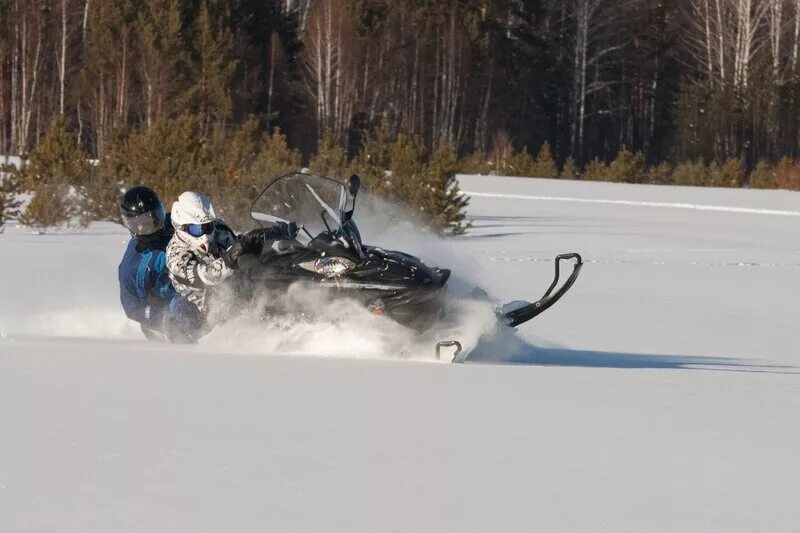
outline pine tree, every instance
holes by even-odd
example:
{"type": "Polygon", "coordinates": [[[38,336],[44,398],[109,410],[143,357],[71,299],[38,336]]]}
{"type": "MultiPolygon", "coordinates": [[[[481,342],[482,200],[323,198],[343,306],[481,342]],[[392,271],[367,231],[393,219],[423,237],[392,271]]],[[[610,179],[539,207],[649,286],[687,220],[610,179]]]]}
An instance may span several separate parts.
{"type": "Polygon", "coordinates": [[[708,182],[709,168],[703,162],[699,161],[689,161],[678,164],[673,171],[672,176],[672,182],[677,185],[692,186],[701,185],[708,182]]]}
{"type": "Polygon", "coordinates": [[[252,203],[262,191],[276,178],[289,172],[299,170],[301,161],[299,152],[291,148],[286,137],[278,127],[270,133],[254,138],[256,130],[252,129],[255,123],[251,121],[249,126],[241,129],[237,134],[232,156],[228,164],[228,169],[236,168],[233,181],[221,188],[216,188],[216,202],[227,221],[240,230],[248,229],[253,222],[249,215],[252,203]]]}
{"type": "Polygon", "coordinates": [[[568,157],[563,164],[560,176],[563,179],[577,179],[579,176],[579,172],[574,160],[572,157],[568,157]]]}
{"type": "Polygon", "coordinates": [[[606,180],[615,182],[638,183],[642,182],[644,177],[644,155],[640,152],[633,154],[624,145],[618,153],[616,157],[609,165],[606,180]]]}
{"type": "Polygon", "coordinates": [[[459,172],[466,174],[476,174],[483,175],[491,173],[491,166],[488,159],[488,156],[484,153],[480,151],[475,151],[459,161],[459,172]]]}
{"type": "Polygon", "coordinates": [[[800,190],[800,164],[799,164],[788,157],[783,157],[778,164],[776,168],[776,176],[775,178],[776,186],[781,189],[796,190],[800,190]]]}
{"type": "Polygon", "coordinates": [[[154,126],[162,114],[176,116],[181,110],[180,106],[176,106],[185,96],[187,81],[187,50],[184,33],[184,25],[181,0],[143,0],[136,23],[138,38],[140,63],[139,70],[142,82],[142,94],[145,116],[145,124],[148,128],[154,126]]]}
{"type": "Polygon", "coordinates": [[[362,179],[366,189],[376,196],[384,196],[391,189],[391,181],[387,173],[391,166],[391,151],[393,143],[393,137],[388,122],[384,120],[379,127],[365,138],[361,151],[351,164],[350,172],[358,174],[362,179]]]}
{"type": "Polygon", "coordinates": [[[217,153],[218,163],[221,168],[218,183],[220,187],[228,190],[239,187],[245,180],[259,154],[262,131],[262,126],[258,119],[252,117],[236,129],[230,140],[217,147],[217,153]]]}
{"type": "Polygon", "coordinates": [[[454,147],[446,145],[442,145],[434,152],[426,168],[427,186],[422,189],[426,192],[424,202],[431,217],[431,223],[434,228],[441,233],[451,235],[459,235],[465,233],[472,224],[465,223],[465,209],[469,203],[469,198],[460,191],[456,177],[458,162],[454,147]]]}
{"type": "Polygon", "coordinates": [[[529,153],[526,147],[523,147],[519,152],[512,152],[512,155],[507,160],[506,170],[504,175],[522,177],[539,177],[537,173],[538,171],[535,158],[529,153]]]}
{"type": "Polygon", "coordinates": [[[714,187],[740,187],[744,184],[745,174],[742,159],[734,158],[730,158],[722,165],[718,165],[714,162],[709,168],[708,181],[702,185],[714,187]]]}
{"type": "Polygon", "coordinates": [[[770,189],[776,187],[776,174],[775,169],[765,161],[761,160],[757,165],[753,171],[749,174],[749,184],[752,188],[761,189],[770,189]]]}
{"type": "Polygon", "coordinates": [[[599,158],[594,158],[585,166],[581,175],[581,178],[588,181],[607,181],[609,173],[608,166],[606,163],[599,158]]]}
{"type": "Polygon", "coordinates": [[[309,162],[309,170],[313,173],[322,176],[334,178],[342,180],[345,176],[345,156],[343,147],[337,142],[332,134],[326,133],[319,142],[317,150],[309,162]]]}
{"type": "Polygon", "coordinates": [[[255,160],[251,171],[254,185],[259,188],[259,192],[272,180],[281,175],[294,170],[299,170],[301,161],[300,153],[289,146],[288,139],[281,129],[276,127],[268,134],[262,136],[258,155],[255,160]]]}
{"type": "Polygon", "coordinates": [[[558,170],[549,142],[545,141],[538,152],[531,176],[545,178],[558,178],[558,170]]]}
{"type": "Polygon", "coordinates": [[[663,162],[657,165],[652,166],[648,169],[647,182],[651,184],[670,184],[674,181],[672,176],[673,170],[672,166],[667,162],[663,162]]]}
{"type": "Polygon", "coordinates": [[[174,118],[162,117],[147,131],[133,134],[123,141],[114,144],[115,150],[102,160],[100,172],[112,180],[119,178],[126,187],[134,185],[145,185],[154,189],[165,203],[170,202],[185,190],[206,190],[212,170],[213,154],[209,153],[203,139],[199,116],[185,114],[174,118]]]}
{"type": "Polygon", "coordinates": [[[204,136],[209,137],[213,123],[222,124],[231,117],[233,106],[230,92],[232,79],[238,63],[233,56],[233,37],[230,31],[219,23],[220,17],[211,17],[207,1],[203,0],[200,5],[199,13],[194,25],[193,41],[194,55],[192,63],[193,86],[187,91],[186,98],[191,108],[201,115],[204,136]]]}
{"type": "Polygon", "coordinates": [[[425,210],[430,208],[423,199],[427,192],[424,188],[430,186],[426,183],[425,168],[425,149],[418,138],[400,134],[390,148],[390,164],[386,178],[387,186],[385,196],[392,200],[403,204],[420,212],[425,212],[425,218],[432,219],[433,213],[425,210]]]}
{"type": "Polygon", "coordinates": [[[44,183],[38,187],[35,194],[19,219],[26,226],[45,232],[48,228],[58,226],[69,222],[72,216],[76,214],[74,207],[69,196],[69,189],[57,184],[44,183]]]}
{"type": "Polygon", "coordinates": [[[84,192],[84,187],[90,171],[90,164],[86,155],[79,146],[77,136],[68,130],[64,117],[57,117],[52,123],[46,135],[30,155],[30,159],[13,172],[24,188],[34,195],[20,219],[24,225],[42,229],[70,222],[73,216],[79,215],[84,192]]]}
{"type": "Polygon", "coordinates": [[[18,182],[15,175],[11,171],[13,167],[9,166],[0,166],[0,233],[2,233],[4,224],[11,218],[19,215],[19,208],[21,204],[19,197],[20,191],[18,182]]]}
{"type": "Polygon", "coordinates": [[[118,175],[103,172],[96,168],[92,168],[90,172],[84,188],[85,194],[81,211],[81,220],[84,225],[93,220],[101,220],[121,222],[119,207],[121,198],[125,188],[131,186],[122,182],[118,175]]]}

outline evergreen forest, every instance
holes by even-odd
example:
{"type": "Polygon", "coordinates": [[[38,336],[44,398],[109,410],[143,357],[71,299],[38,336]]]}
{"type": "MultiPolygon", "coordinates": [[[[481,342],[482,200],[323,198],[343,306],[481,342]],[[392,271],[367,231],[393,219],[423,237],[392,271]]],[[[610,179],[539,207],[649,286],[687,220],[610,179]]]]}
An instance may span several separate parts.
{"type": "Polygon", "coordinates": [[[116,219],[120,191],[139,182],[153,186],[168,200],[187,188],[205,191],[233,217],[272,176],[301,167],[340,178],[357,171],[371,191],[426,213],[426,222],[439,232],[463,232],[463,199],[453,178],[457,172],[685,185],[800,189],[800,0],[0,0],[0,154],[23,156],[21,168],[9,168],[0,186],[0,220],[15,215],[28,225],[44,227],[70,220],[116,219]],[[19,192],[32,198],[20,214],[19,192]]]}

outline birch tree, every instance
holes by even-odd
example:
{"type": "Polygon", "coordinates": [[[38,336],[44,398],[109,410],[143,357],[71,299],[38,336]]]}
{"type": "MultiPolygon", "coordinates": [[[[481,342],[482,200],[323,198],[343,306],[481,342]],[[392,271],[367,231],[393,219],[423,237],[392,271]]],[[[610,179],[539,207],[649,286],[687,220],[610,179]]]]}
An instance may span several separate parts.
{"type": "Polygon", "coordinates": [[[773,2],[769,0],[730,0],[735,2],[732,7],[734,34],[734,87],[739,90],[746,89],[750,81],[751,65],[753,58],[761,44],[757,40],[759,27],[768,10],[773,2]]]}
{"type": "Polygon", "coordinates": [[[617,32],[616,28],[627,12],[635,6],[634,0],[623,2],[608,0],[570,0],[569,12],[570,18],[574,62],[572,66],[571,119],[571,153],[578,161],[583,161],[585,125],[588,113],[587,106],[588,97],[608,87],[614,81],[603,78],[603,70],[606,62],[610,61],[611,54],[629,44],[628,40],[617,32]]]}
{"type": "Polygon", "coordinates": [[[8,23],[8,6],[5,1],[0,1],[0,153],[7,154],[9,149],[8,142],[9,121],[8,108],[8,97],[6,93],[6,79],[8,52],[11,44],[9,39],[10,31],[10,27],[8,23]]]}
{"type": "Polygon", "coordinates": [[[282,8],[283,12],[295,15],[297,19],[300,33],[304,32],[308,18],[309,12],[312,6],[313,0],[282,0],[282,8]]]}
{"type": "Polygon", "coordinates": [[[791,69],[792,75],[797,75],[798,53],[800,46],[800,0],[792,0],[793,10],[794,10],[793,25],[791,60],[791,69]]]}
{"type": "Polygon", "coordinates": [[[341,0],[317,3],[310,14],[306,30],[304,62],[305,68],[304,79],[315,109],[318,139],[321,139],[324,133],[330,133],[343,142],[345,129],[350,125],[357,89],[355,69],[351,59],[358,56],[346,18],[343,16],[344,6],[341,0]]]}
{"type": "Polygon", "coordinates": [[[134,22],[136,18],[136,5],[130,0],[109,1],[105,0],[93,0],[85,5],[86,37],[81,76],[81,94],[79,112],[85,109],[94,151],[98,156],[103,154],[106,142],[114,132],[127,127],[132,106],[133,78],[133,65],[135,61],[134,40],[134,22]]]}
{"type": "Polygon", "coordinates": [[[464,87],[464,78],[467,73],[468,66],[464,60],[464,38],[459,26],[458,19],[462,16],[453,2],[441,18],[441,22],[436,26],[435,49],[435,73],[433,91],[432,133],[434,141],[432,146],[449,145],[455,146],[460,144],[464,125],[460,119],[465,94],[464,87]]]}
{"type": "Polygon", "coordinates": [[[12,24],[11,71],[11,104],[10,108],[11,122],[11,147],[17,153],[26,153],[30,146],[32,121],[39,97],[45,41],[45,14],[32,3],[18,0],[14,0],[10,15],[12,24]]]}
{"type": "Polygon", "coordinates": [[[784,32],[784,6],[785,0],[766,0],[767,6],[767,13],[766,15],[772,64],[772,70],[773,78],[777,83],[781,77],[781,49],[782,39],[784,32]]]}
{"type": "Polygon", "coordinates": [[[723,2],[726,7],[729,0],[689,0],[688,5],[689,12],[685,18],[688,23],[685,38],[689,52],[693,55],[693,59],[699,71],[703,73],[705,83],[712,87],[723,83],[726,77],[725,52],[725,27],[723,21],[727,19],[727,13],[723,17],[723,2]]]}
{"type": "Polygon", "coordinates": [[[696,63],[706,75],[705,79],[711,87],[731,82],[738,91],[746,89],[750,81],[752,61],[766,43],[762,30],[763,22],[767,22],[769,43],[773,54],[773,67],[776,77],[779,69],[781,39],[783,31],[783,0],[690,0],[686,40],[696,63]]]}
{"type": "Polygon", "coordinates": [[[73,2],[70,0],[58,0],[59,32],[57,44],[56,60],[58,79],[58,114],[63,117],[65,113],[67,85],[68,63],[70,59],[68,56],[68,44],[73,31],[69,26],[73,13],[73,2]]]}

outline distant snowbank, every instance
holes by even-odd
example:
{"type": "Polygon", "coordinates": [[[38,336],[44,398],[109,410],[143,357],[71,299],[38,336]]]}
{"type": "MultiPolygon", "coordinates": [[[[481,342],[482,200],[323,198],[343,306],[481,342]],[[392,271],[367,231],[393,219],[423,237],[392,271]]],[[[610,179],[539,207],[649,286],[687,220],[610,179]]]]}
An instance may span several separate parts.
{"type": "MultiPolygon", "coordinates": [[[[16,156],[0,155],[0,165],[9,164],[14,166],[18,168],[22,165],[22,159],[20,156],[16,156]]],[[[88,159],[89,163],[95,166],[99,164],[99,160],[95,159],[88,159]]]]}
{"type": "Polygon", "coordinates": [[[478,197],[547,201],[565,201],[579,203],[600,203],[649,207],[662,207],[789,216],[800,216],[800,191],[727,188],[716,188],[664,185],[638,184],[533,178],[506,177],[475,175],[458,175],[459,187],[466,194],[478,197]]]}
{"type": "Polygon", "coordinates": [[[14,166],[18,168],[21,164],[21,158],[18,156],[8,156],[0,155],[0,165],[4,165],[9,164],[14,166]]]}

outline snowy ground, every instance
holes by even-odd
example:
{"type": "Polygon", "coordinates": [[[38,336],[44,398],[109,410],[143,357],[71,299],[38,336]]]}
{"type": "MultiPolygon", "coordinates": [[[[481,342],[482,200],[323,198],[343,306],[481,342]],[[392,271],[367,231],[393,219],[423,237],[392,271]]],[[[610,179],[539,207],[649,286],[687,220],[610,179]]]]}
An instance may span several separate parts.
{"type": "MultiPolygon", "coordinates": [[[[470,365],[434,364],[428,350],[415,346],[412,360],[399,360],[390,347],[398,340],[392,327],[372,322],[356,333],[339,323],[321,325],[324,336],[303,329],[241,342],[246,329],[224,328],[196,347],[146,345],[124,318],[117,304],[116,267],[127,237],[118,226],[99,224],[87,230],[37,236],[12,226],[0,240],[0,532],[203,531],[526,531],[571,532],[798,531],[800,475],[800,361],[795,340],[800,262],[800,193],[710,190],[464,176],[461,189],[475,193],[469,211],[475,227],[468,235],[444,246],[382,233],[383,242],[442,260],[501,300],[536,297],[550,281],[553,255],[570,250],[582,253],[587,263],[576,286],[557,306],[521,329],[522,340],[478,347],[470,365]]],[[[478,311],[463,327],[485,325],[478,311]]]]}

